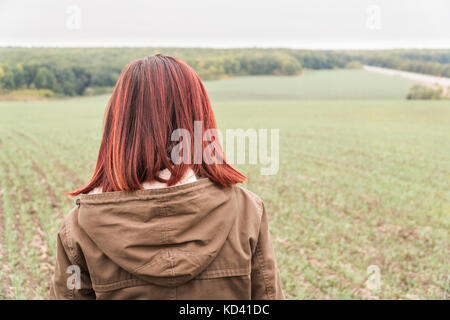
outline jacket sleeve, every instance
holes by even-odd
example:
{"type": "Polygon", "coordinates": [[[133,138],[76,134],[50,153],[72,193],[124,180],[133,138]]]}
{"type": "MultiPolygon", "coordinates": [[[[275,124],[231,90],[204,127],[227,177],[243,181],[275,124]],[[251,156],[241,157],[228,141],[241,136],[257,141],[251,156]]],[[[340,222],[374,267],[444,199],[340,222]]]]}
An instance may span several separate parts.
{"type": "Polygon", "coordinates": [[[73,245],[73,240],[67,237],[70,236],[68,223],[64,222],[58,234],[57,241],[57,253],[55,269],[51,280],[50,289],[50,300],[68,300],[72,299],[77,300],[83,300],[94,299],[96,298],[86,266],[83,262],[73,245]]]}
{"type": "Polygon", "coordinates": [[[256,248],[252,257],[251,278],[251,296],[252,300],[275,299],[280,300],[285,299],[282,289],[281,282],[276,262],[274,250],[271,241],[268,226],[267,216],[263,204],[262,207],[262,214],[259,234],[256,248]]]}

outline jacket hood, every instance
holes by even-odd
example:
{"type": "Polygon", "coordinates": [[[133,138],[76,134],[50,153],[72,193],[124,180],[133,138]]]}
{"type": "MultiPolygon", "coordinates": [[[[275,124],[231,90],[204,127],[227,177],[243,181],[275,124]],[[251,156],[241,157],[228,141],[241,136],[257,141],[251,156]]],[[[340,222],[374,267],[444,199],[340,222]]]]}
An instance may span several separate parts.
{"type": "Polygon", "coordinates": [[[225,242],[235,221],[237,212],[236,201],[230,201],[234,195],[233,188],[221,188],[208,179],[201,179],[193,183],[158,189],[141,190],[129,192],[113,192],[97,194],[80,195],[78,221],[80,226],[100,249],[115,263],[138,278],[149,283],[164,286],[178,286],[192,279],[205,270],[218,254],[225,242]]]}

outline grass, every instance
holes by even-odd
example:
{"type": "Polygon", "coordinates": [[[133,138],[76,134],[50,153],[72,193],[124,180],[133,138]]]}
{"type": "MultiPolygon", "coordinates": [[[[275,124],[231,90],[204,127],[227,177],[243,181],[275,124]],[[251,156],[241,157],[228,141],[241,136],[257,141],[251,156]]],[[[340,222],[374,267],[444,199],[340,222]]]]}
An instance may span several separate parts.
{"type": "Polygon", "coordinates": [[[207,88],[216,100],[234,101],[239,100],[275,100],[298,99],[314,99],[329,100],[344,99],[348,100],[389,99],[401,99],[405,98],[409,90],[416,82],[411,80],[394,77],[387,77],[381,74],[372,73],[361,70],[350,70],[341,69],[335,70],[306,71],[302,76],[288,76],[284,77],[270,76],[237,77],[228,79],[211,81],[207,82],[207,88]]]}
{"type": "MultiPolygon", "coordinates": [[[[254,191],[264,200],[270,219],[270,229],[287,298],[364,299],[440,299],[449,297],[448,276],[450,193],[450,101],[406,101],[404,95],[411,83],[407,80],[357,71],[321,71],[308,73],[301,77],[244,77],[207,83],[220,128],[280,128],[280,170],[275,176],[261,176],[258,165],[238,165],[249,178],[246,187],[254,191]],[[365,284],[369,265],[379,266],[381,274],[380,290],[369,290],[365,284]]],[[[0,299],[46,299],[55,256],[56,234],[62,219],[75,203],[63,193],[75,189],[88,180],[93,170],[97,154],[106,96],[54,101],[22,102],[0,102],[0,299]]]]}
{"type": "Polygon", "coordinates": [[[54,97],[54,92],[50,90],[46,89],[20,89],[7,92],[0,92],[0,101],[27,101],[40,100],[54,97]]]}

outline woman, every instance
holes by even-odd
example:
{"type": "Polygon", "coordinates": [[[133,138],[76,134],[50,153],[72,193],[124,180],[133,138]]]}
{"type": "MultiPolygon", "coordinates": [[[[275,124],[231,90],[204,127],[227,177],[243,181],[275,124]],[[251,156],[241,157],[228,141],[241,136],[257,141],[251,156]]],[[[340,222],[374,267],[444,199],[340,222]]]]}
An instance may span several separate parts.
{"type": "Polygon", "coordinates": [[[58,234],[57,245],[57,261],[49,295],[54,299],[283,299],[283,294],[269,235],[267,218],[263,204],[257,196],[236,184],[245,181],[245,176],[226,163],[218,140],[213,138],[189,141],[186,137],[195,137],[195,124],[205,132],[216,129],[215,119],[203,84],[193,69],[183,62],[170,56],[156,55],[133,61],[125,67],[115,87],[107,108],[103,135],[95,171],[89,183],[71,194],[78,197],[76,206],[65,219],[58,234]],[[173,134],[182,130],[183,135],[173,134]]]}

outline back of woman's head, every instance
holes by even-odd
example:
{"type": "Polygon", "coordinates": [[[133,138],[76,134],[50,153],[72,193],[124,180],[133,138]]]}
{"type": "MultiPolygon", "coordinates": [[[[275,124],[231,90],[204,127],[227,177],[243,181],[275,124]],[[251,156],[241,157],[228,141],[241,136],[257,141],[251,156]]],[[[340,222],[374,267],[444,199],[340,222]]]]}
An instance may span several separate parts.
{"type": "Polygon", "coordinates": [[[197,175],[208,178],[222,186],[228,186],[245,180],[245,176],[226,163],[218,138],[195,141],[196,131],[200,128],[203,133],[211,129],[216,129],[216,123],[209,99],[201,80],[192,68],[184,62],[173,57],[158,54],[133,61],[126,66],[120,75],[108,104],[105,117],[104,130],[96,166],[93,176],[87,185],[69,194],[74,195],[86,193],[98,187],[102,188],[103,192],[136,190],[143,189],[143,183],[155,181],[165,182],[170,186],[179,182],[190,167],[197,175]],[[209,147],[220,161],[205,161],[201,155],[209,147]],[[166,181],[160,178],[158,172],[166,168],[170,170],[172,176],[166,181]],[[174,161],[173,154],[180,155],[183,161],[174,161]],[[191,150],[196,150],[201,153],[200,157],[191,150]],[[174,134],[179,129],[184,135],[174,134]],[[182,141],[190,136],[192,141],[182,141]]]}

